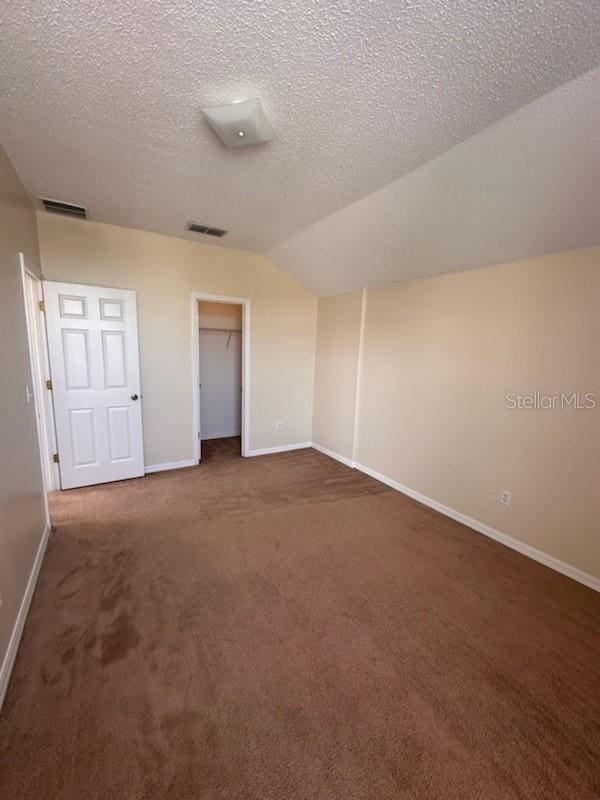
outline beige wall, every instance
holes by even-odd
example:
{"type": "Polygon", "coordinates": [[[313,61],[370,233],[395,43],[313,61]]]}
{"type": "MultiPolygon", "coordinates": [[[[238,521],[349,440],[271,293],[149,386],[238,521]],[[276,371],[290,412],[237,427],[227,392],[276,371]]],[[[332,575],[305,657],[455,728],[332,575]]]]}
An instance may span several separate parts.
{"type": "MultiPolygon", "coordinates": [[[[590,574],[600,577],[600,493],[597,486],[600,469],[600,247],[562,253],[494,267],[368,291],[360,376],[357,461],[398,482],[590,574]],[[599,407],[593,410],[506,409],[506,392],[534,393],[597,392],[599,407]],[[512,492],[511,507],[500,506],[499,497],[503,488],[512,492]]],[[[315,430],[327,429],[335,403],[328,393],[328,416],[315,404],[315,430]]],[[[329,363],[336,360],[330,350],[331,332],[325,341],[318,337],[317,361],[324,346],[329,363]]],[[[352,406],[345,391],[339,389],[339,404],[352,406]]],[[[314,396],[322,395],[321,374],[318,370],[314,396]]]]}
{"type": "Polygon", "coordinates": [[[313,421],[313,442],[350,460],[353,456],[356,390],[361,322],[362,291],[318,299],[317,347],[315,361],[315,383],[313,421]]]}
{"type": "Polygon", "coordinates": [[[251,450],[311,440],[316,299],[263,256],[120,227],[38,213],[38,221],[43,272],[47,279],[133,289],[137,291],[146,465],[183,461],[192,458],[191,324],[190,309],[192,291],[249,298],[251,302],[251,450]],[[282,432],[276,432],[277,421],[285,423],[282,432]]]}
{"type": "Polygon", "coordinates": [[[28,405],[25,400],[25,385],[31,385],[31,378],[19,257],[20,250],[25,253],[29,266],[39,272],[39,256],[34,212],[4,151],[0,147],[0,313],[2,321],[2,333],[0,337],[0,360],[3,388],[0,394],[0,590],[3,602],[0,608],[0,666],[3,661],[42,535],[45,523],[41,470],[33,404],[28,405]]]}

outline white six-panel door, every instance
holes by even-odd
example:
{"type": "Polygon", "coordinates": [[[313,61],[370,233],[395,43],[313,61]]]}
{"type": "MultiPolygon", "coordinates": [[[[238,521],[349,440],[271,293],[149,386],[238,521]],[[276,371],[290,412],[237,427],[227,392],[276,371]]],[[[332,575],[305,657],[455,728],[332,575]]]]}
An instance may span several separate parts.
{"type": "Polygon", "coordinates": [[[138,477],[144,474],[143,443],[137,330],[136,296],[134,291],[46,281],[44,287],[46,318],[62,489],[138,477]]]}

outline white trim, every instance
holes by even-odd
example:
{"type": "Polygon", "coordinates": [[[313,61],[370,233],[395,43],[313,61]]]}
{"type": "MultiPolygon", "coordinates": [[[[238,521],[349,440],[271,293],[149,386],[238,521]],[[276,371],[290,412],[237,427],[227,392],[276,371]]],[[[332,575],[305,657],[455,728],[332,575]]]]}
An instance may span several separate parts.
{"type": "Polygon", "coordinates": [[[347,466],[351,468],[355,468],[355,462],[351,459],[346,457],[320,445],[312,441],[312,448],[335,460],[336,460],[347,466]]]}
{"type": "Polygon", "coordinates": [[[145,474],[177,469],[196,466],[198,462],[192,459],[174,462],[168,462],[150,465],[145,465],[144,470],[145,474]]]}
{"type": "Polygon", "coordinates": [[[22,635],[27,616],[44,556],[50,532],[50,524],[46,523],[28,581],[21,603],[0,671],[0,711],[3,704],[22,635]]]}
{"type": "Polygon", "coordinates": [[[359,421],[361,390],[361,375],[362,369],[366,311],[367,303],[367,289],[363,288],[361,300],[361,312],[359,334],[359,341],[357,359],[357,365],[355,391],[355,405],[353,431],[352,465],[353,467],[357,459],[359,432],[359,421]]]}
{"type": "Polygon", "coordinates": [[[30,369],[34,392],[34,406],[38,444],[46,508],[46,520],[49,524],[50,518],[47,496],[48,492],[60,489],[60,477],[58,464],[51,462],[52,454],[58,452],[56,435],[52,392],[48,392],[45,383],[46,379],[51,377],[50,370],[45,319],[43,312],[36,308],[30,308],[29,294],[27,282],[29,278],[35,285],[36,304],[43,300],[43,290],[42,279],[30,268],[24,254],[19,253],[26,325],[30,369]],[[36,313],[36,319],[31,319],[31,313],[36,313]]]}
{"type": "Polygon", "coordinates": [[[355,463],[355,468],[390,487],[458,522],[550,568],[600,593],[600,579],[587,573],[540,550],[522,542],[456,510],[426,496],[360,463],[355,463]]]}
{"type": "Polygon", "coordinates": [[[202,441],[206,441],[211,440],[225,438],[240,437],[240,431],[239,430],[235,431],[232,431],[215,433],[207,435],[206,434],[202,436],[202,441]]]}
{"type": "Polygon", "coordinates": [[[295,443],[291,444],[268,447],[248,451],[246,455],[251,457],[274,454],[313,447],[312,442],[308,441],[308,442],[295,443]]]}
{"type": "Polygon", "coordinates": [[[200,391],[199,386],[200,380],[198,314],[197,301],[205,301],[238,305],[242,305],[242,408],[241,431],[241,456],[252,455],[250,448],[250,302],[248,298],[193,292],[191,296],[191,354],[193,434],[193,453],[194,463],[198,463],[201,453],[200,430],[200,391]]]}

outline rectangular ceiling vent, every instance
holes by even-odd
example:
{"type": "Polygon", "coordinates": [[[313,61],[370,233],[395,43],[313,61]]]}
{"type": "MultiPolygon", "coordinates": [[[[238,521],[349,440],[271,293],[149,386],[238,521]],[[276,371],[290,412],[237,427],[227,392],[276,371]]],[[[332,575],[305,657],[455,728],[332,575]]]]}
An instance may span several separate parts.
{"type": "Polygon", "coordinates": [[[40,197],[39,199],[43,205],[45,210],[54,213],[80,218],[87,219],[87,211],[86,207],[60,201],[40,197]]]}
{"type": "Polygon", "coordinates": [[[218,237],[224,237],[228,232],[226,230],[191,221],[185,226],[187,230],[197,233],[218,237]]]}

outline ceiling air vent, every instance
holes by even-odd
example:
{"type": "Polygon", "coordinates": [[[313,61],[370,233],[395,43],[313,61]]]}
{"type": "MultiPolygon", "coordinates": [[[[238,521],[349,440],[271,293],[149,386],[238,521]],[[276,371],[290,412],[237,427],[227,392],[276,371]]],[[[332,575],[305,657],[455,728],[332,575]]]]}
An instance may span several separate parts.
{"type": "Polygon", "coordinates": [[[197,233],[218,237],[224,237],[228,232],[226,230],[191,221],[184,227],[188,230],[197,233]]]}
{"type": "Polygon", "coordinates": [[[87,211],[86,207],[60,201],[39,197],[40,200],[46,211],[80,218],[87,219],[87,211]]]}

